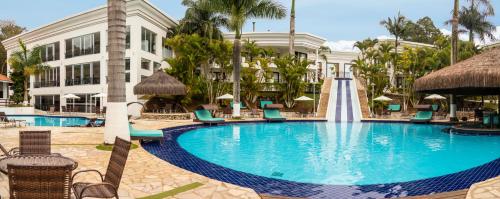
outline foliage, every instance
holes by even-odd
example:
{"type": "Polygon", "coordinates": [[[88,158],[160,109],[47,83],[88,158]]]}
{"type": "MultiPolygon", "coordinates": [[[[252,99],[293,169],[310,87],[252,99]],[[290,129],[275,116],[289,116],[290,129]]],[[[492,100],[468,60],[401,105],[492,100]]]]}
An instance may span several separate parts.
{"type": "Polygon", "coordinates": [[[26,30],[26,29],[15,24],[14,22],[10,21],[0,21],[0,74],[6,74],[7,72],[6,60],[7,58],[6,50],[1,42],[2,41],[9,38],[19,34],[26,30]]]}
{"type": "MultiPolygon", "coordinates": [[[[29,99],[28,92],[28,87],[30,76],[38,73],[48,68],[48,66],[43,64],[41,57],[41,48],[36,47],[31,50],[27,49],[25,43],[19,40],[20,51],[17,51],[11,54],[11,56],[8,61],[10,66],[14,72],[18,72],[22,74],[24,79],[23,88],[24,86],[23,93],[23,98],[26,103],[29,99]]],[[[19,89],[13,88],[13,90],[21,90],[19,89]]]]}
{"type": "Polygon", "coordinates": [[[184,18],[179,22],[179,29],[180,33],[187,34],[197,34],[203,37],[211,39],[223,39],[223,34],[219,27],[226,27],[228,23],[228,20],[225,16],[218,14],[205,4],[200,1],[196,0],[183,0],[182,4],[187,7],[184,18]]]}
{"type": "Polygon", "coordinates": [[[430,17],[426,16],[418,20],[416,23],[410,20],[409,19],[405,25],[406,33],[400,37],[404,40],[409,41],[429,44],[433,44],[438,38],[439,36],[443,35],[440,30],[436,27],[434,23],[430,17]]]}
{"type": "Polygon", "coordinates": [[[289,56],[285,56],[287,57],[282,57],[275,60],[275,64],[277,65],[279,71],[283,82],[279,84],[283,95],[282,98],[287,108],[292,108],[295,104],[294,100],[298,97],[303,94],[306,85],[303,81],[304,76],[308,73],[307,67],[310,63],[304,59],[303,61],[297,60],[289,56]]]}
{"type": "Polygon", "coordinates": [[[171,67],[165,71],[175,77],[187,86],[187,94],[180,102],[185,105],[190,103],[194,95],[201,95],[211,103],[213,103],[217,94],[220,94],[219,90],[226,90],[223,84],[214,83],[214,78],[210,66],[217,65],[224,73],[230,73],[231,69],[230,60],[232,52],[232,44],[226,41],[217,40],[213,40],[194,34],[190,35],[182,34],[166,40],[165,43],[172,48],[176,55],[174,58],[167,59],[167,61],[171,67]]]}
{"type": "MultiPolygon", "coordinates": [[[[486,37],[493,40],[495,39],[493,32],[497,29],[494,24],[488,20],[488,17],[495,15],[494,8],[489,0],[467,0],[470,2],[469,6],[464,6],[459,10],[458,15],[458,20],[459,24],[464,28],[459,31],[462,32],[468,32],[469,36],[469,42],[474,42],[474,36],[477,34],[481,41],[485,41],[486,37]]],[[[445,23],[447,24],[451,24],[453,20],[450,20],[445,23]]]]}
{"type": "Polygon", "coordinates": [[[14,71],[9,74],[10,78],[13,82],[12,86],[11,87],[13,91],[13,93],[11,97],[10,98],[14,103],[18,104],[22,102],[23,102],[24,98],[25,89],[24,88],[24,83],[25,79],[23,74],[22,71],[14,71]]]}

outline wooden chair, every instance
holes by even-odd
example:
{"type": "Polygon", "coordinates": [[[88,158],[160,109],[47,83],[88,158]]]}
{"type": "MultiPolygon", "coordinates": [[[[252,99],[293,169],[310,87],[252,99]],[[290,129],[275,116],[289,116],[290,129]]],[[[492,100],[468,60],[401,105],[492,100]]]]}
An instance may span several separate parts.
{"type": "Polygon", "coordinates": [[[118,198],[118,190],[122,176],[131,146],[131,143],[120,138],[116,136],[115,142],[105,176],[97,170],[85,170],[77,172],[73,175],[71,180],[73,181],[75,177],[79,174],[87,172],[93,172],[98,174],[101,179],[100,183],[77,182],[72,185],[72,187],[75,197],[78,199],[89,197],[100,198],[111,198],[115,197],[118,198]]]}
{"type": "Polygon", "coordinates": [[[30,198],[43,199],[71,199],[71,173],[74,165],[60,166],[29,166],[11,165],[7,165],[9,183],[10,197],[12,199],[26,199],[30,198]]]}
{"type": "Polygon", "coordinates": [[[51,131],[20,131],[19,134],[20,137],[19,152],[20,155],[51,155],[51,131]]]}

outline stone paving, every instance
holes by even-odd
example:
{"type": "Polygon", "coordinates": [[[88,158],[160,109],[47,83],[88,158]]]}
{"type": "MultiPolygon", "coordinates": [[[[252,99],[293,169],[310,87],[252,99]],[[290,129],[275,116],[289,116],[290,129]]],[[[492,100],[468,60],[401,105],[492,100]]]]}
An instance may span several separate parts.
{"type": "MultiPolygon", "coordinates": [[[[168,198],[179,199],[207,199],[260,198],[260,196],[251,189],[238,186],[208,178],[182,169],[168,163],[150,154],[140,147],[131,151],[127,163],[119,191],[120,198],[128,199],[147,196],[170,190],[178,187],[196,182],[200,182],[204,185],[168,198]]],[[[60,153],[77,161],[79,165],[76,171],[87,169],[98,169],[104,173],[110,156],[111,152],[96,150],[95,146],[101,143],[103,139],[103,128],[29,127],[24,127],[20,128],[0,128],[0,143],[7,148],[18,147],[18,132],[21,130],[52,130],[52,136],[53,152],[60,153]]],[[[467,195],[467,199],[487,199],[500,198],[500,175],[499,177],[475,184],[471,187],[467,195]]],[[[139,129],[158,129],[182,125],[193,124],[191,120],[179,121],[136,120],[134,126],[139,129]]],[[[6,175],[0,174],[0,196],[8,198],[8,180],[6,175]]],[[[97,182],[97,176],[87,175],[83,175],[75,180],[78,181],[93,181],[97,182]]]]}
{"type": "MultiPolygon", "coordinates": [[[[251,189],[241,187],[227,183],[214,180],[182,169],[172,165],[150,154],[140,147],[131,151],[127,163],[119,190],[120,198],[124,198],[128,199],[147,196],[174,189],[178,187],[196,182],[202,183],[204,185],[195,189],[184,192],[169,198],[180,199],[194,199],[211,198],[215,199],[236,198],[261,198],[251,189]]],[[[104,173],[111,153],[107,151],[102,151],[95,149],[96,145],[100,144],[103,139],[103,128],[67,128],[55,127],[51,128],[43,127],[24,127],[20,128],[0,128],[1,144],[8,148],[16,147],[18,144],[18,130],[52,130],[52,151],[74,159],[78,162],[79,166],[75,171],[87,169],[97,169],[104,173]]],[[[145,129],[158,129],[172,126],[193,123],[190,121],[173,122],[161,121],[137,121],[136,128],[145,129]]],[[[0,174],[0,196],[8,198],[8,180],[6,175],[0,174]]],[[[86,181],[97,182],[98,178],[96,176],[84,174],[74,181],[86,181]]]]}

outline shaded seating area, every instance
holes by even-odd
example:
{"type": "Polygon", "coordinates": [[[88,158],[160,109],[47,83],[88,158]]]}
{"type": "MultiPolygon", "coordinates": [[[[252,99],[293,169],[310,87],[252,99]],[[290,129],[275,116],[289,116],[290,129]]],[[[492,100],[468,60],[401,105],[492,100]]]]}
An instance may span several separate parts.
{"type": "Polygon", "coordinates": [[[259,106],[262,110],[263,109],[267,106],[265,105],[271,105],[274,103],[272,101],[266,100],[262,100],[259,102],[259,106]]]}
{"type": "Polygon", "coordinates": [[[431,105],[417,105],[413,107],[417,110],[417,111],[414,117],[409,120],[413,123],[427,123],[431,121],[432,119],[433,114],[432,107],[431,105]]]}
{"type": "Polygon", "coordinates": [[[223,123],[226,121],[222,118],[215,118],[209,110],[210,110],[208,105],[207,107],[206,105],[199,108],[199,109],[194,111],[195,119],[194,121],[197,122],[202,122],[202,123],[211,125],[216,124],[216,125],[219,124],[223,123]]]}
{"type": "Polygon", "coordinates": [[[136,129],[131,125],[133,124],[129,124],[129,128],[130,134],[132,140],[139,140],[143,141],[146,140],[155,141],[159,141],[162,145],[164,141],[164,136],[163,131],[159,130],[140,130],[136,129]]]}
{"type": "Polygon", "coordinates": [[[400,112],[401,110],[401,105],[399,104],[389,104],[387,108],[387,111],[390,112],[400,112]]]}
{"type": "MultiPolygon", "coordinates": [[[[246,108],[245,103],[241,102],[239,102],[241,110],[242,109],[246,109],[247,107],[246,108]]],[[[233,109],[234,103],[234,101],[231,101],[230,104],[231,109],[233,109]]]]}
{"type": "Polygon", "coordinates": [[[281,108],[282,110],[283,106],[282,104],[266,104],[263,111],[263,117],[266,121],[271,122],[275,122],[284,121],[287,119],[281,115],[280,110],[281,108]]]}

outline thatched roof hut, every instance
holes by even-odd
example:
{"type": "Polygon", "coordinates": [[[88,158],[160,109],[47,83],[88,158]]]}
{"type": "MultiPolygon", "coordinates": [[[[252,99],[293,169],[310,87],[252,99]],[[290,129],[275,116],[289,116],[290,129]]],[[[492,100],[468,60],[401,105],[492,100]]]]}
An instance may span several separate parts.
{"type": "Polygon", "coordinates": [[[500,48],[494,48],[472,57],[466,60],[431,73],[416,80],[414,84],[414,87],[417,92],[447,94],[472,95],[496,95],[500,94],[500,48]]]}
{"type": "Polygon", "coordinates": [[[161,71],[156,71],[153,75],[144,80],[135,86],[134,87],[134,94],[139,95],[186,95],[186,89],[185,85],[175,78],[171,76],[160,70],[161,71]]]}

